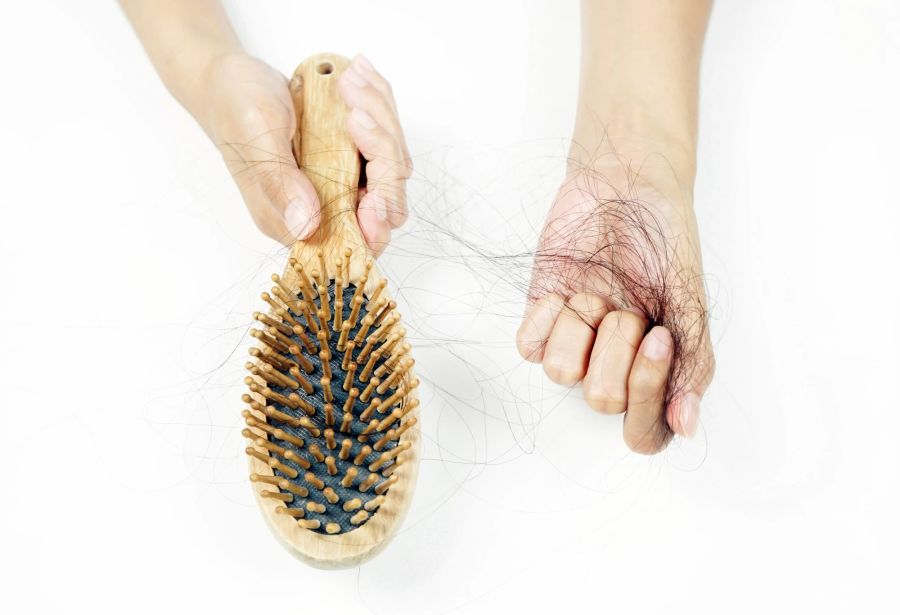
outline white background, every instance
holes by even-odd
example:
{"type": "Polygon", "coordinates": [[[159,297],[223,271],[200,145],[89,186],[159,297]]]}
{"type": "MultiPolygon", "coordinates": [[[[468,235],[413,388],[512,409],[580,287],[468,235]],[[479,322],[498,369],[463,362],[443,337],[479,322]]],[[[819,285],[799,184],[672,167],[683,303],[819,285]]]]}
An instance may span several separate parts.
{"type": "Polygon", "coordinates": [[[269,273],[280,270],[285,254],[256,231],[216,151],[160,85],[117,6],[59,1],[4,3],[0,11],[2,164],[0,238],[0,393],[3,482],[0,486],[0,608],[5,612],[257,612],[271,606],[286,612],[394,613],[597,612],[621,613],[898,612],[898,401],[898,168],[900,164],[900,6],[892,0],[718,2],[711,22],[703,68],[701,139],[696,201],[710,289],[718,374],[705,403],[700,435],[652,459],[629,454],[620,440],[621,419],[595,415],[570,391],[546,384],[539,369],[520,363],[513,344],[528,261],[478,258],[477,251],[507,256],[529,250],[561,173],[575,94],[578,57],[578,5],[568,2],[337,3],[234,2],[228,7],[249,50],[285,72],[315,51],[365,52],[393,82],[418,170],[410,188],[414,218],[381,262],[399,296],[425,379],[423,413],[426,448],[415,502],[402,532],[387,551],[361,569],[322,573],[294,561],[270,536],[250,496],[239,433],[246,328],[269,273]]]}

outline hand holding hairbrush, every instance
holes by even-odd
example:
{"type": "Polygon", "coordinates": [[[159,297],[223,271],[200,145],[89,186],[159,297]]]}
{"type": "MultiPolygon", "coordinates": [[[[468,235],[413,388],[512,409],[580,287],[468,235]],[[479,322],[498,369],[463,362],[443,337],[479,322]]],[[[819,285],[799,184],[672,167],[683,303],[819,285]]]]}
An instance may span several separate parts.
{"type": "Polygon", "coordinates": [[[371,258],[356,220],[356,206],[361,167],[358,150],[347,132],[347,109],[337,92],[337,78],[347,68],[348,60],[330,53],[310,57],[296,69],[290,84],[298,124],[293,153],[301,169],[314,185],[322,207],[319,228],[312,236],[293,245],[283,274],[272,276],[273,288],[262,296],[268,311],[254,314],[258,326],[250,332],[259,343],[250,349],[244,414],[250,477],[262,514],[279,540],[295,555],[316,567],[333,568],[357,565],[383,548],[398,529],[410,502],[417,474],[419,457],[418,404],[413,357],[386,281],[371,258]]]}

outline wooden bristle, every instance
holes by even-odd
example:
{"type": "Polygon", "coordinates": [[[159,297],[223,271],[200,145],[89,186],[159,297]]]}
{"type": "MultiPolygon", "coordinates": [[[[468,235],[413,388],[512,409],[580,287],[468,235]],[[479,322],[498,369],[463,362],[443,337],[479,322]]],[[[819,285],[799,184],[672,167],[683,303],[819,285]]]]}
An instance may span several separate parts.
{"type": "Polygon", "coordinates": [[[391,373],[388,378],[379,385],[376,390],[379,394],[383,394],[390,388],[395,388],[401,379],[409,369],[411,369],[414,364],[414,359],[409,358],[396,370],[391,373]]]}
{"type": "Polygon", "coordinates": [[[354,342],[357,347],[362,345],[370,328],[374,322],[374,317],[370,314],[363,317],[360,328],[354,338],[354,342]]]}
{"type": "Polygon", "coordinates": [[[359,377],[361,382],[366,382],[373,372],[374,365],[380,360],[382,353],[380,349],[378,349],[370,354],[368,359],[359,377]]]}
{"type": "MultiPolygon", "coordinates": [[[[335,304],[333,329],[336,333],[341,330],[343,322],[343,290],[344,286],[343,281],[343,264],[339,259],[336,263],[336,269],[337,273],[335,277],[335,304]]],[[[341,347],[339,350],[343,350],[341,347]]]]}
{"type": "Polygon", "coordinates": [[[279,479],[278,484],[279,488],[283,490],[290,491],[295,494],[301,497],[306,497],[309,495],[309,491],[307,488],[297,485],[286,479],[279,479]]]}
{"type": "Polygon", "coordinates": [[[353,408],[355,401],[359,394],[359,390],[355,387],[350,389],[347,400],[345,402],[343,409],[346,415],[352,416],[353,408]]]}
{"type": "Polygon", "coordinates": [[[280,353],[284,353],[285,354],[289,352],[289,347],[260,330],[255,329],[251,329],[249,333],[252,337],[265,344],[272,349],[280,353]]]}
{"type": "Polygon", "coordinates": [[[324,337],[320,337],[320,340],[324,339],[325,345],[321,347],[324,349],[328,349],[328,343],[330,340],[331,335],[330,328],[328,325],[328,316],[325,310],[321,309],[316,312],[318,318],[321,325],[320,330],[320,334],[324,333],[324,337]]]}
{"type": "Polygon", "coordinates": [[[300,340],[305,350],[309,353],[315,352],[315,346],[312,341],[306,333],[305,329],[300,325],[298,324],[293,326],[291,330],[293,334],[297,336],[300,340]]]}
{"type": "Polygon", "coordinates": [[[388,489],[396,483],[398,479],[398,475],[392,475],[392,476],[374,488],[377,495],[382,495],[387,492],[388,489]]]}
{"type": "Polygon", "coordinates": [[[301,528],[313,530],[319,529],[322,523],[318,520],[312,519],[299,519],[298,524],[301,528]]]}
{"type": "Polygon", "coordinates": [[[397,434],[396,430],[391,429],[384,434],[381,438],[374,443],[373,448],[376,451],[380,451],[391,441],[397,439],[397,434]]]}
{"type": "Polygon", "coordinates": [[[285,309],[286,306],[273,298],[269,293],[263,292],[260,296],[262,300],[271,306],[272,310],[276,312],[280,309],[285,309]]]}
{"type": "Polygon", "coordinates": [[[400,419],[402,416],[402,409],[398,406],[385,418],[380,421],[376,430],[381,432],[385,431],[393,425],[393,423],[400,419]]]}
{"type": "Polygon", "coordinates": [[[332,372],[329,360],[330,360],[329,354],[327,350],[323,350],[319,355],[323,371],[324,376],[330,380],[332,377],[332,372]]]}
{"type": "Polygon", "coordinates": [[[288,326],[292,328],[295,326],[299,326],[300,323],[294,319],[289,310],[282,308],[277,308],[275,311],[281,320],[288,326]]]}
{"type": "Polygon", "coordinates": [[[396,309],[397,305],[395,301],[389,301],[386,305],[377,316],[375,322],[375,326],[380,326],[387,316],[391,315],[392,311],[396,309]]]}
{"type": "Polygon", "coordinates": [[[276,459],[251,447],[247,447],[245,450],[247,454],[256,458],[269,466],[282,472],[291,478],[296,478],[299,474],[296,470],[280,462],[276,459]]]}
{"type": "Polygon", "coordinates": [[[348,468],[345,475],[341,481],[341,485],[346,488],[349,488],[353,483],[359,472],[358,467],[353,466],[348,468]]]}
{"type": "Polygon", "coordinates": [[[343,391],[349,391],[354,381],[355,373],[357,368],[357,364],[355,362],[351,362],[348,367],[342,386],[343,391]]]}
{"type": "Polygon", "coordinates": [[[297,381],[299,387],[302,388],[307,395],[311,395],[313,393],[314,389],[313,385],[301,374],[300,370],[296,367],[292,367],[289,372],[292,377],[297,381]]]}
{"type": "Polygon", "coordinates": [[[327,323],[331,320],[331,310],[329,300],[329,295],[328,291],[329,285],[327,274],[317,281],[320,302],[319,319],[320,324],[325,331],[331,330],[327,323]]]}
{"type": "Polygon", "coordinates": [[[382,505],[386,498],[383,496],[377,496],[365,504],[364,508],[370,512],[375,510],[382,505]]]}
{"type": "Polygon", "coordinates": [[[368,466],[369,472],[374,472],[378,470],[402,453],[410,448],[411,444],[409,442],[405,442],[382,454],[373,462],[368,466]]]}
{"type": "Polygon", "coordinates": [[[398,401],[410,391],[417,387],[419,383],[418,379],[415,379],[407,385],[401,385],[391,396],[384,400],[378,408],[378,412],[383,413],[388,408],[398,401]]]}
{"type": "Polygon", "coordinates": [[[275,327],[287,335],[291,335],[291,327],[278,320],[276,320],[268,315],[260,312],[256,312],[252,315],[254,319],[268,327],[275,327]]]}
{"type": "Polygon", "coordinates": [[[356,325],[357,319],[362,305],[364,300],[361,294],[361,287],[357,287],[357,291],[358,295],[354,295],[353,299],[351,301],[351,310],[350,314],[348,318],[348,322],[350,322],[352,328],[356,325]]]}
{"type": "Polygon", "coordinates": [[[278,486],[280,480],[285,480],[273,475],[261,475],[256,473],[252,473],[249,478],[250,478],[251,482],[257,483],[257,482],[271,485],[278,486]]]}
{"type": "Polygon", "coordinates": [[[331,450],[335,449],[337,445],[334,436],[334,430],[329,428],[324,430],[324,434],[326,442],[326,446],[331,450]]]}
{"type": "Polygon", "coordinates": [[[380,380],[376,377],[373,377],[368,383],[364,389],[360,396],[360,400],[367,403],[376,387],[380,384],[380,380]]]}
{"type": "Polygon", "coordinates": [[[331,388],[331,380],[329,376],[324,376],[320,379],[320,383],[322,387],[323,397],[328,404],[333,403],[334,400],[333,395],[331,388]]]}
{"type": "Polygon", "coordinates": [[[353,415],[349,412],[345,412],[343,416],[341,425],[339,430],[343,433],[349,433],[352,423],[353,415]]]}
{"type": "Polygon", "coordinates": [[[350,454],[352,445],[352,440],[346,437],[341,444],[341,448],[339,454],[340,460],[347,460],[350,454]]]}
{"type": "Polygon", "coordinates": [[[295,355],[299,366],[301,368],[308,374],[312,374],[315,370],[314,365],[305,356],[301,355],[295,355]]]}
{"type": "Polygon", "coordinates": [[[350,328],[350,322],[345,322],[341,325],[340,332],[337,344],[337,350],[341,352],[345,351],[347,341],[350,328]]]}
{"type": "Polygon", "coordinates": [[[289,503],[293,501],[294,497],[290,494],[285,494],[280,492],[264,490],[260,492],[260,496],[264,498],[277,500],[289,503]]]}
{"type": "Polygon", "coordinates": [[[325,505],[320,503],[309,501],[306,505],[306,509],[308,512],[319,513],[325,513],[326,509],[325,505]]]}
{"type": "Polygon", "coordinates": [[[309,418],[305,417],[301,417],[299,420],[299,425],[307,430],[312,436],[318,438],[321,434],[321,432],[316,426],[309,418]]]}
{"type": "Polygon", "coordinates": [[[352,359],[352,353],[355,347],[355,346],[352,340],[349,340],[346,344],[345,352],[342,363],[342,369],[347,370],[352,359]]]}
{"type": "Polygon", "coordinates": [[[334,522],[330,522],[325,525],[325,530],[327,534],[336,534],[340,532],[341,528],[340,524],[334,522]]]}
{"type": "Polygon", "coordinates": [[[288,370],[293,364],[293,362],[285,357],[271,351],[267,353],[256,347],[252,347],[248,349],[249,354],[259,361],[267,363],[280,370],[288,370]]]}
{"type": "Polygon", "coordinates": [[[417,417],[411,417],[400,426],[396,431],[395,437],[400,438],[405,432],[413,427],[417,422],[417,417]]]}
{"type": "Polygon", "coordinates": [[[362,500],[358,498],[354,498],[344,503],[343,507],[342,507],[345,512],[351,512],[358,509],[363,506],[362,500]]]}
{"type": "Polygon", "coordinates": [[[337,474],[337,468],[335,460],[333,457],[330,456],[325,459],[326,468],[329,474],[333,476],[337,474]]]}
{"type": "Polygon", "coordinates": [[[304,480],[309,484],[319,490],[323,489],[325,485],[323,481],[322,481],[311,472],[307,472],[304,476],[304,480]]]}
{"type": "Polygon", "coordinates": [[[367,306],[367,311],[374,315],[377,311],[376,306],[380,296],[387,284],[387,280],[385,279],[380,280],[372,294],[369,299],[367,306]]]}
{"type": "Polygon", "coordinates": [[[372,451],[371,447],[365,444],[360,450],[359,454],[354,458],[353,463],[356,465],[361,465],[372,451]]]}
{"type": "Polygon", "coordinates": [[[382,402],[381,398],[375,397],[371,401],[369,406],[360,414],[359,419],[364,422],[368,422],[370,418],[375,412],[382,402]]]}
{"type": "Polygon", "coordinates": [[[335,423],[333,404],[331,403],[326,403],[324,406],[325,424],[332,427],[335,423]]]}
{"type": "Polygon", "coordinates": [[[311,444],[308,448],[309,451],[318,462],[324,462],[326,456],[322,452],[319,446],[315,444],[311,444]]]}
{"type": "Polygon", "coordinates": [[[291,450],[286,450],[285,454],[285,458],[300,466],[301,468],[305,469],[309,469],[311,466],[310,462],[293,451],[291,450]]]}
{"type": "Polygon", "coordinates": [[[312,310],[309,303],[304,302],[301,307],[301,311],[303,315],[306,322],[307,326],[313,335],[317,336],[319,332],[318,324],[314,318],[313,319],[312,310]]]}
{"type": "Polygon", "coordinates": [[[298,277],[301,291],[306,301],[310,302],[314,301],[315,295],[309,280],[302,265],[297,261],[292,259],[291,263],[290,263],[298,277]]]}
{"type": "Polygon", "coordinates": [[[364,442],[368,440],[368,436],[374,432],[377,428],[378,421],[376,418],[372,418],[362,432],[360,434],[358,438],[360,442],[364,442]]]}
{"type": "Polygon", "coordinates": [[[371,473],[359,486],[359,490],[362,492],[365,492],[373,486],[379,479],[379,475],[375,473],[371,473]]]}
{"type": "Polygon", "coordinates": [[[344,277],[343,282],[343,286],[346,287],[349,285],[350,267],[352,252],[352,248],[346,248],[344,252],[343,269],[343,273],[344,277]]]}
{"type": "Polygon", "coordinates": [[[283,506],[279,506],[274,510],[278,514],[285,514],[297,518],[301,518],[305,516],[305,510],[296,508],[288,508],[283,506]]]}
{"type": "Polygon", "coordinates": [[[350,522],[354,525],[359,525],[363,523],[367,520],[369,516],[368,512],[364,510],[361,510],[351,517],[350,522]]]}

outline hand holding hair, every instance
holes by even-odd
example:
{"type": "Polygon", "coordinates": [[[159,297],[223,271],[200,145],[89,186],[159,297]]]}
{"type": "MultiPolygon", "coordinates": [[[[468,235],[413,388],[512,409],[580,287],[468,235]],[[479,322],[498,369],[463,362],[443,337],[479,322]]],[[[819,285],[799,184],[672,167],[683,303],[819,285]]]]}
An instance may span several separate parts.
{"type": "Polygon", "coordinates": [[[635,452],[654,453],[664,449],[674,433],[692,437],[699,425],[699,401],[713,377],[714,363],[708,328],[699,239],[693,209],[692,192],[696,161],[696,126],[700,52],[711,5],[710,0],[635,0],[626,3],[612,0],[582,2],[582,67],[580,95],[568,177],[558,192],[543,229],[533,270],[528,309],[517,336],[518,350],[528,361],[541,362],[550,380],[563,385],[583,384],[583,394],[590,407],[608,414],[625,413],[623,429],[626,444],[635,452]]]}

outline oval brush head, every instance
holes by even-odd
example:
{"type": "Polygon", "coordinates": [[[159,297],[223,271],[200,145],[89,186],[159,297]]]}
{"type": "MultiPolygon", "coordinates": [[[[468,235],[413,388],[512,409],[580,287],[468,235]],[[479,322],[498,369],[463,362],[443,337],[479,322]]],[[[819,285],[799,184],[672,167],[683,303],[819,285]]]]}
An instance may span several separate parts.
{"type": "Polygon", "coordinates": [[[321,54],[303,62],[292,81],[299,130],[294,149],[301,167],[316,187],[323,207],[322,225],[315,238],[295,244],[283,276],[274,275],[272,291],[261,296],[271,309],[253,315],[259,326],[250,331],[259,344],[250,350],[244,412],[250,475],[263,514],[278,538],[293,553],[314,566],[330,568],[355,565],[379,551],[394,534],[410,502],[418,467],[419,443],[414,364],[396,306],[372,260],[355,256],[351,245],[364,245],[353,216],[359,170],[358,156],[343,129],[346,111],[333,91],[335,77],[348,62],[338,56],[321,54]]]}

